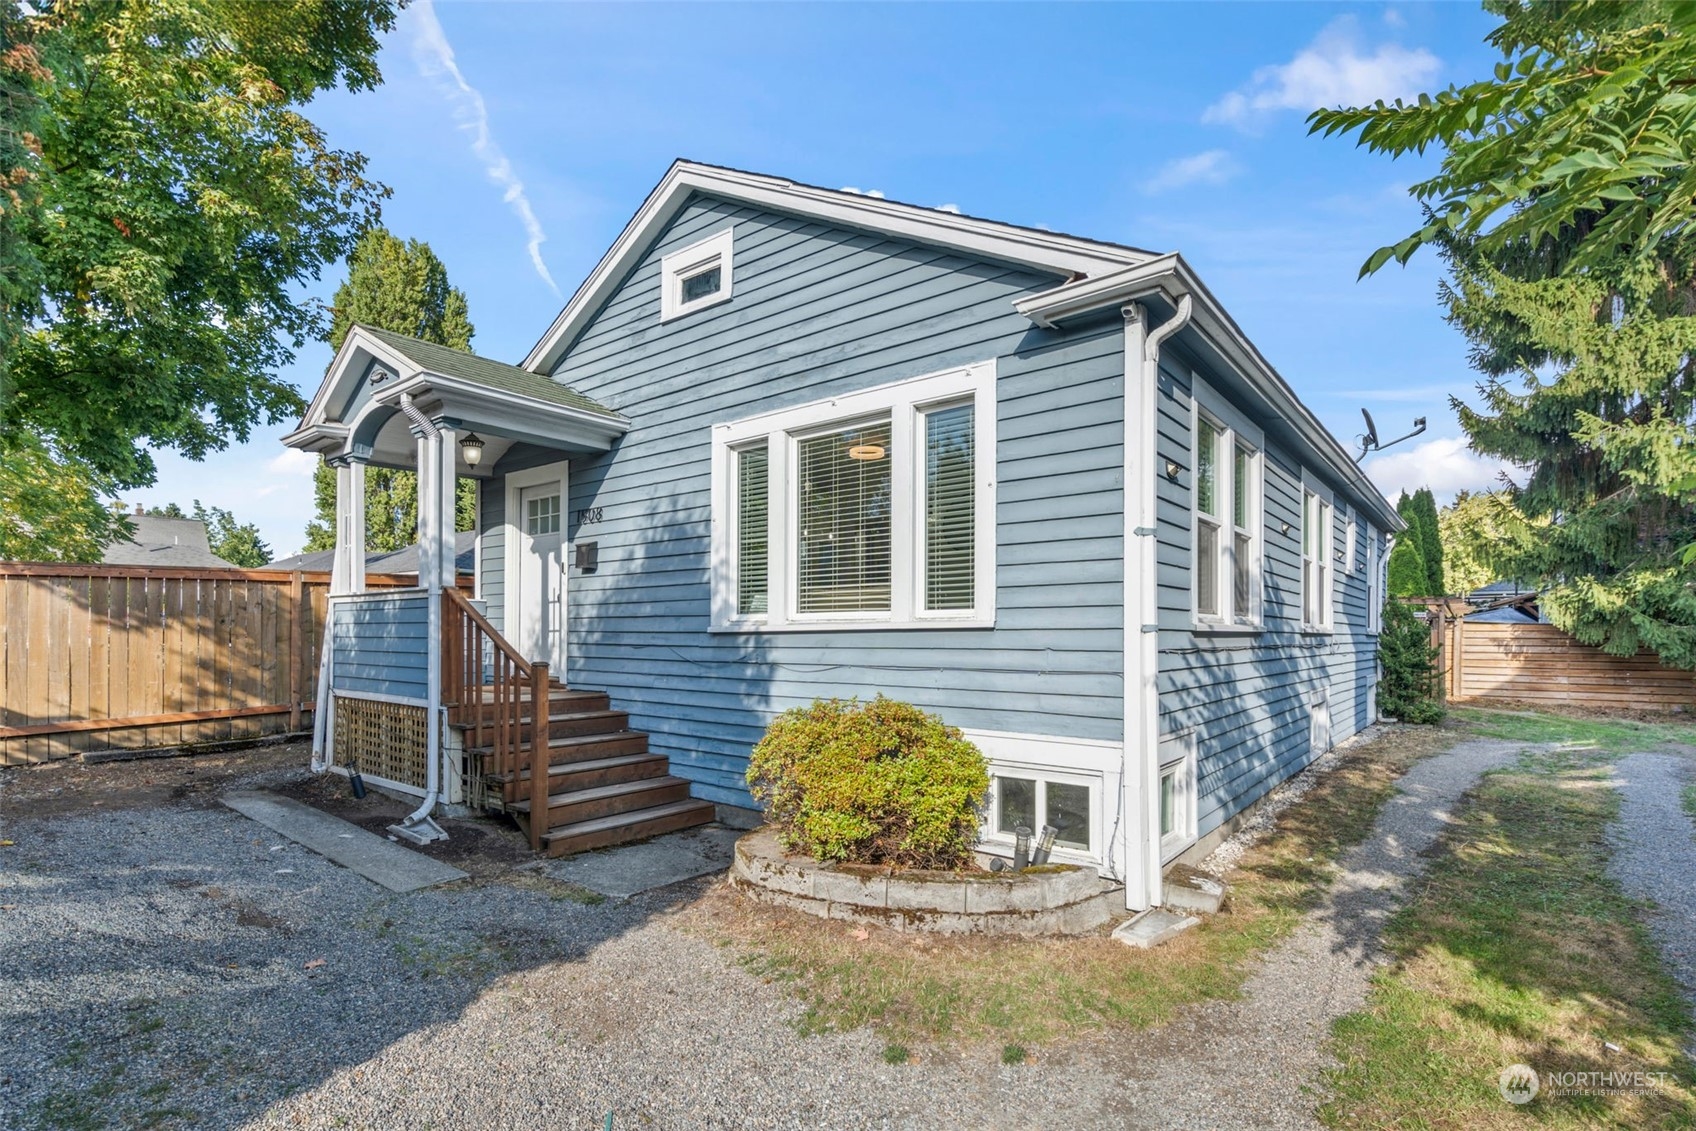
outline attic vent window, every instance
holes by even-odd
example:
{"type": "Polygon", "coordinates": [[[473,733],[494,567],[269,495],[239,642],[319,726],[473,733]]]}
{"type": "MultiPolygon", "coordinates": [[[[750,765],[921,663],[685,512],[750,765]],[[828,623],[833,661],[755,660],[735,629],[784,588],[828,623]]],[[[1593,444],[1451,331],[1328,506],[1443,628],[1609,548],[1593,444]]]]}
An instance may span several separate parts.
{"type": "Polygon", "coordinates": [[[725,301],[731,297],[733,277],[732,263],[733,229],[725,229],[703,240],[662,257],[661,266],[662,321],[667,321],[725,301]]]}

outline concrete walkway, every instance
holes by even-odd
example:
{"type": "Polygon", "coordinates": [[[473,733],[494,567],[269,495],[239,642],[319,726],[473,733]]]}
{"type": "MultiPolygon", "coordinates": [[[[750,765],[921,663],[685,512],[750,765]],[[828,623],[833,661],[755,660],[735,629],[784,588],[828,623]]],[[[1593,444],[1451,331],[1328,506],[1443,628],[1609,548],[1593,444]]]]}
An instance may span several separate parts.
{"type": "Polygon", "coordinates": [[[233,791],[222,798],[225,805],[250,819],[393,892],[404,893],[467,878],[469,873],[395,843],[332,815],[292,799],[262,790],[233,791]]]}
{"type": "Polygon", "coordinates": [[[1657,905],[1647,923],[1660,951],[1691,1004],[1696,1009],[1696,830],[1682,803],[1682,789],[1696,779],[1696,761],[1689,756],[1669,753],[1637,753],[1620,760],[1614,773],[1621,800],[1618,819],[1609,832],[1614,849],[1609,868],[1628,894],[1657,905]]]}

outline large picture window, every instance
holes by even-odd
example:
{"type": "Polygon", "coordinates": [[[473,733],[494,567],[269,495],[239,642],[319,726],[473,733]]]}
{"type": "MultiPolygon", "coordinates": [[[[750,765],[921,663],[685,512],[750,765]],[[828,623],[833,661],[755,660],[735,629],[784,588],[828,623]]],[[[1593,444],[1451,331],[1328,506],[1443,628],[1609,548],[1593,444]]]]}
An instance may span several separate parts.
{"type": "Polygon", "coordinates": [[[714,547],[713,624],[716,629],[790,630],[884,626],[983,625],[994,622],[994,368],[990,362],[839,397],[714,428],[714,547]]]}
{"type": "Polygon", "coordinates": [[[1261,556],[1261,433],[1195,378],[1197,407],[1194,426],[1193,558],[1192,597],[1196,620],[1202,626],[1259,627],[1262,613],[1261,556]]]}

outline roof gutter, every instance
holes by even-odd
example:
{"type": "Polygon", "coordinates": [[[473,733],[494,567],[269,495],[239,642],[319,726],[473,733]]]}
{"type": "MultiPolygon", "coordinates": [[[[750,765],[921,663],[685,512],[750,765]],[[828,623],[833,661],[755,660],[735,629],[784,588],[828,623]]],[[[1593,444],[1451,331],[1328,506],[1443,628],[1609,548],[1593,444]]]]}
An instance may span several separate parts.
{"type": "Polygon", "coordinates": [[[1037,325],[1050,329],[1068,320],[1156,297],[1175,307],[1187,296],[1193,301],[1193,323],[1248,382],[1271,413],[1290,422],[1298,436],[1326,471],[1357,494],[1375,521],[1389,531],[1405,529],[1405,524],[1385,497],[1235,323],[1179,253],[1173,253],[1111,273],[1066,284],[1016,301],[1015,308],[1037,325]]]}

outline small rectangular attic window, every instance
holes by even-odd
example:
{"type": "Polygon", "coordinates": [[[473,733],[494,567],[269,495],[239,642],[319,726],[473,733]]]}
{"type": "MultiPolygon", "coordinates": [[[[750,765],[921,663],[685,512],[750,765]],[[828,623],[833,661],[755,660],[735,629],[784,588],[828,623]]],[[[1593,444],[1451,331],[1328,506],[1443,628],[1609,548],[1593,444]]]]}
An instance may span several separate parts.
{"type": "Polygon", "coordinates": [[[727,300],[731,297],[733,277],[732,267],[733,229],[727,228],[701,241],[663,257],[661,265],[662,305],[661,318],[666,321],[727,300]]]}

